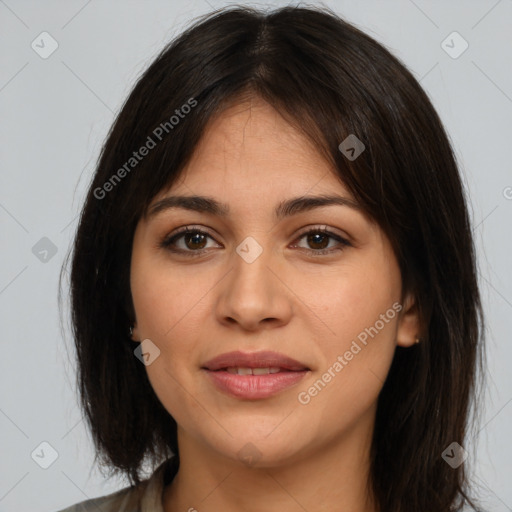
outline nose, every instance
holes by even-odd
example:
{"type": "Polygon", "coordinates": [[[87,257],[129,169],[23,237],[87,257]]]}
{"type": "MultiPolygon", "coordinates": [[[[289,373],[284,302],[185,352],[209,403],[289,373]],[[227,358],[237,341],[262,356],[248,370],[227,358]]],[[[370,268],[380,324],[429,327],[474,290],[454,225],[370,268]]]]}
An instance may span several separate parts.
{"type": "Polygon", "coordinates": [[[283,326],[289,322],[293,311],[293,295],[286,284],[286,279],[280,265],[279,257],[269,249],[265,249],[253,260],[255,247],[249,245],[249,251],[243,252],[244,247],[242,243],[238,251],[233,251],[231,269],[220,284],[220,290],[216,306],[216,314],[219,322],[231,327],[236,326],[243,330],[252,331],[283,326]]]}

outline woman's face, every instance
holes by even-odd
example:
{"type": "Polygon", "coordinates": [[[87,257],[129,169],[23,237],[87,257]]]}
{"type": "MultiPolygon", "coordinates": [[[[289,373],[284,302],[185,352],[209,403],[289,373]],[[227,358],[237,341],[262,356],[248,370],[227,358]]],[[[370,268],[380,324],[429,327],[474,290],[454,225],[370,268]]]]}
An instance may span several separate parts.
{"type": "Polygon", "coordinates": [[[151,206],[170,196],[205,196],[226,206],[226,214],[161,204],[154,214],[139,222],[134,237],[131,270],[131,287],[136,316],[133,340],[145,340],[142,351],[149,354],[145,369],[159,399],[178,424],[179,440],[200,445],[203,451],[262,467],[290,463],[327,447],[358,438],[370,441],[377,399],[386,377],[397,344],[410,346],[418,332],[412,299],[401,296],[401,275],[387,236],[362,211],[345,203],[300,208],[302,199],[328,195],[355,201],[311,143],[262,100],[253,98],[252,102],[238,103],[212,121],[179,181],[156,197],[151,206]],[[220,361],[217,370],[209,361],[222,354],[238,351],[250,359],[220,361]],[[257,357],[263,350],[278,353],[276,357],[257,357]],[[279,356],[291,358],[299,363],[294,369],[279,356]],[[294,199],[299,200],[293,208],[277,208],[294,199]],[[173,236],[188,226],[190,235],[173,236]],[[248,367],[262,367],[253,373],[248,367]]]}

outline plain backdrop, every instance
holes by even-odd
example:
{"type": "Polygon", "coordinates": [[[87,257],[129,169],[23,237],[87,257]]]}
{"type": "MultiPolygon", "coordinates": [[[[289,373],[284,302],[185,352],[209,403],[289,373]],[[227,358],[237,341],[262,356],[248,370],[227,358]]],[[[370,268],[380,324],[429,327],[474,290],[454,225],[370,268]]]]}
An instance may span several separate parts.
{"type": "MultiPolygon", "coordinates": [[[[227,4],[219,0],[177,1],[111,1],[101,0],[46,1],[0,0],[0,160],[1,164],[0,205],[1,240],[0,299],[2,349],[0,405],[0,511],[51,512],[85,499],[109,493],[126,486],[126,481],[105,481],[93,464],[93,448],[77,405],[74,356],[64,300],[64,329],[61,333],[57,296],[59,272],[77,226],[77,216],[102,143],[115,116],[138,77],[165,44],[188,25],[192,18],[227,4]]],[[[467,447],[487,509],[497,512],[512,511],[511,462],[512,389],[511,370],[512,284],[511,261],[512,181],[510,152],[512,129],[512,0],[450,1],[401,0],[373,1],[344,1],[324,3],[385,45],[407,65],[425,88],[450,134],[468,191],[479,260],[479,275],[488,325],[487,335],[489,380],[480,430],[467,447]]],[[[286,3],[276,2],[252,6],[280,6],[286,3]]]]}

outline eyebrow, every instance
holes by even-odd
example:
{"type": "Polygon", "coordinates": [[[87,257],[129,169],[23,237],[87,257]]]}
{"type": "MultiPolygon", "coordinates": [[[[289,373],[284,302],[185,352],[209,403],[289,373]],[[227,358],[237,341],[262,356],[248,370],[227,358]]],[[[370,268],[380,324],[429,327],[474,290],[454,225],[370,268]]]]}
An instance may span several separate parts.
{"type": "MultiPolygon", "coordinates": [[[[194,196],[168,196],[154,203],[149,209],[147,216],[150,220],[158,214],[169,209],[180,208],[201,213],[208,213],[225,218],[229,216],[230,209],[229,205],[220,202],[210,197],[193,195],[194,196]]],[[[352,199],[336,195],[320,195],[316,196],[305,196],[293,198],[280,202],[276,207],[274,213],[274,218],[278,220],[317,208],[332,205],[346,206],[359,211],[362,211],[361,205],[352,199]]]]}

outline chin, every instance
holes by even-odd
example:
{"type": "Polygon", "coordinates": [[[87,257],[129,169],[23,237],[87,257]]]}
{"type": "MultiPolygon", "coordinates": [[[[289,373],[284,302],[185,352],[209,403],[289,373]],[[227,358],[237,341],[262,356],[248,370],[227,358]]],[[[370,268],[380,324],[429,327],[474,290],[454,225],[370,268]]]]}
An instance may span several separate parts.
{"type": "MultiPolygon", "coordinates": [[[[223,456],[233,461],[238,462],[247,467],[257,469],[269,468],[287,465],[291,464],[301,459],[303,450],[297,439],[288,435],[280,435],[276,432],[271,434],[259,435],[255,434],[251,435],[250,431],[246,430],[238,436],[232,431],[233,437],[226,437],[219,443],[215,443],[213,448],[223,456]]],[[[304,442],[304,438],[300,441],[304,442]]]]}

